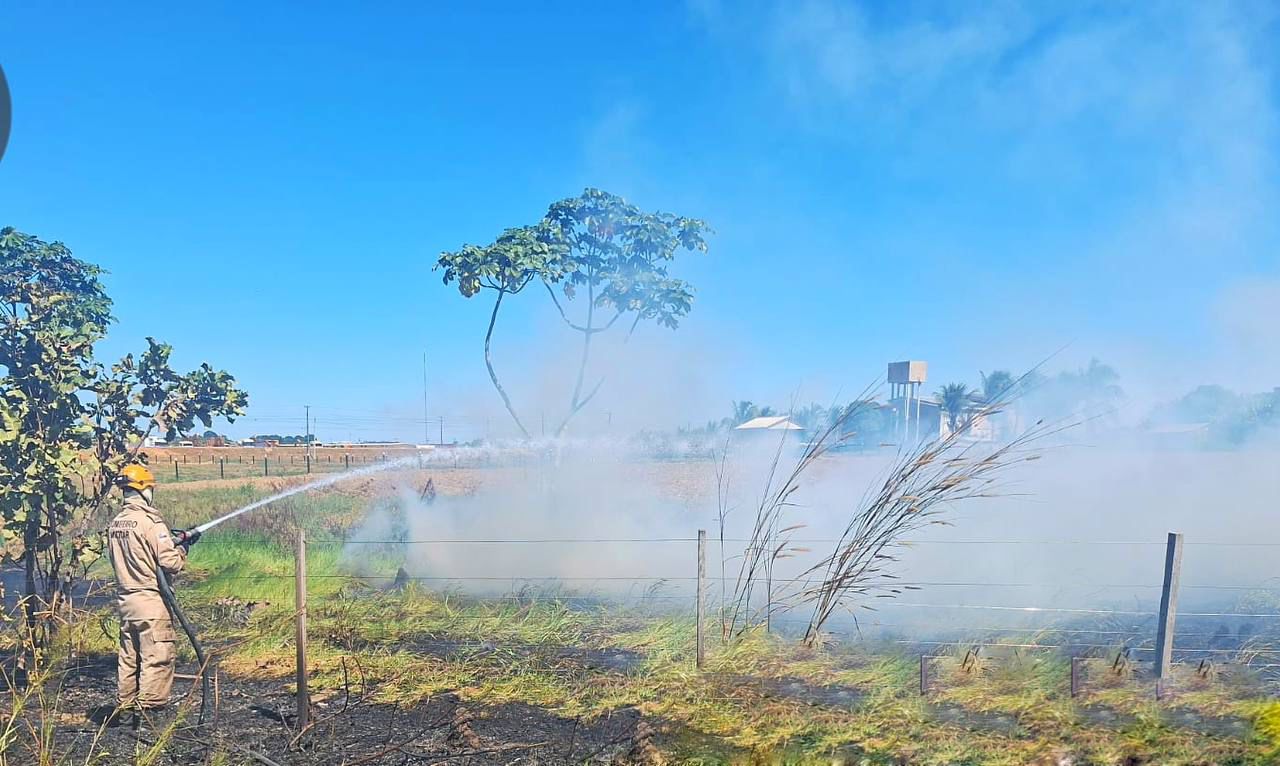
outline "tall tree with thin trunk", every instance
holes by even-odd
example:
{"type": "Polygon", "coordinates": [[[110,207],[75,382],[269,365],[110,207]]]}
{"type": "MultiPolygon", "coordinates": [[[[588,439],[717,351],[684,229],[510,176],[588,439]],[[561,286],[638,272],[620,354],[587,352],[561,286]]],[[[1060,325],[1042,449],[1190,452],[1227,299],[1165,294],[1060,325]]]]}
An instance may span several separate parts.
{"type": "Polygon", "coordinates": [[[644,212],[623,198],[591,187],[577,197],[561,200],[551,206],[544,220],[553,223],[567,252],[562,291],[567,302],[573,301],[585,289],[584,314],[578,321],[571,319],[550,281],[546,281],[547,291],[565,325],[582,336],[581,353],[568,409],[556,432],[561,435],[572,418],[594,398],[603,383],[603,376],[587,391],[583,390],[595,336],[608,331],[626,314],[631,319],[626,338],[630,338],[641,321],[651,320],[673,330],[692,308],[693,290],[687,282],[669,276],[669,267],[679,251],[707,252],[707,225],[701,220],[660,212],[644,212]]]}
{"type": "Polygon", "coordinates": [[[661,212],[646,213],[616,195],[590,188],[581,195],[554,203],[538,225],[507,230],[493,244],[482,247],[468,244],[456,252],[444,252],[435,267],[444,270],[445,284],[457,281],[460,293],[469,299],[485,288],[496,293],[485,338],[485,361],[493,385],[523,436],[530,436],[494,369],[491,348],[495,325],[505,297],[518,293],[535,280],[541,281],[565,326],[583,338],[574,383],[566,412],[554,433],[562,435],[571,419],[595,397],[603,382],[603,376],[587,390],[586,380],[595,337],[610,330],[625,316],[631,318],[627,339],[641,322],[649,319],[673,330],[692,307],[693,295],[691,286],[667,273],[678,251],[707,251],[705,222],[661,212]],[[574,301],[585,291],[581,318],[569,316],[574,301]]]}
{"type": "Polygon", "coordinates": [[[484,359],[492,383],[508,412],[524,437],[529,439],[530,433],[521,420],[507,392],[500,381],[493,364],[492,341],[499,313],[505,297],[517,294],[536,279],[549,285],[560,281],[565,275],[567,250],[553,224],[544,222],[536,226],[509,229],[488,246],[466,245],[457,251],[441,253],[435,268],[444,270],[443,280],[446,285],[456,281],[460,294],[469,299],[484,290],[491,290],[495,296],[484,339],[484,359]]]}

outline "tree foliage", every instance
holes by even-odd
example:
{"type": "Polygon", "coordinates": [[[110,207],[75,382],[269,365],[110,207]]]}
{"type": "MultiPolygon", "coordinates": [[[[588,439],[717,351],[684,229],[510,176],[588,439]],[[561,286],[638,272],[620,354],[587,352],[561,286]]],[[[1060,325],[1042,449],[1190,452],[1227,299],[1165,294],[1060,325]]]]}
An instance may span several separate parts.
{"type": "Polygon", "coordinates": [[[65,589],[65,556],[79,557],[89,546],[81,534],[68,549],[62,542],[68,529],[86,532],[120,468],[135,459],[143,437],[159,428],[171,438],[220,416],[232,419],[243,411],[247,398],[230,375],[206,365],[182,375],[170,366],[171,347],[148,338],[148,348],[135,360],[132,354],[108,368],[94,361],[93,350],[111,321],[111,303],[100,282],[100,268],[75,258],[65,246],[6,228],[0,230],[0,342],[0,511],[4,560],[24,563],[29,622],[34,611],[34,596],[51,604],[65,589]]]}
{"type": "Polygon", "coordinates": [[[980,372],[981,382],[981,395],[984,402],[988,404],[999,402],[1007,398],[1017,385],[1017,378],[1010,372],[1006,370],[995,370],[989,375],[984,372],[980,372]]]}
{"type": "MultiPolygon", "coordinates": [[[[680,250],[707,252],[707,227],[704,221],[661,212],[646,213],[622,198],[600,190],[588,188],[580,196],[553,203],[545,219],[554,225],[560,242],[568,248],[567,272],[563,287],[564,295],[572,300],[584,286],[588,294],[587,311],[603,309],[615,312],[613,319],[628,312],[634,315],[633,324],[649,319],[671,329],[677,328],[680,320],[692,309],[693,291],[689,283],[669,276],[669,266],[680,250]]],[[[594,325],[574,324],[562,313],[567,323],[580,332],[590,331],[594,325]]]]}
{"type": "Polygon", "coordinates": [[[559,282],[571,266],[566,257],[567,251],[554,227],[546,222],[538,225],[507,229],[492,243],[486,246],[466,245],[454,252],[441,253],[435,269],[444,271],[443,280],[446,285],[456,282],[462,296],[469,299],[485,288],[501,294],[517,294],[536,278],[551,283],[559,282]]]}
{"type": "Polygon", "coordinates": [[[965,422],[973,405],[971,392],[967,384],[961,383],[951,383],[943,386],[937,393],[940,407],[947,419],[948,426],[951,433],[958,431],[965,422]]]}
{"type": "Polygon", "coordinates": [[[674,330],[693,307],[693,289],[688,283],[671,276],[668,269],[680,251],[706,252],[708,228],[703,221],[661,212],[645,212],[621,197],[590,187],[579,196],[554,202],[537,225],[508,229],[489,246],[465,245],[457,251],[441,253],[435,267],[442,271],[445,284],[456,283],[462,296],[468,299],[487,289],[496,293],[484,344],[486,366],[493,384],[523,435],[530,436],[495,370],[492,357],[492,338],[503,300],[539,280],[567,328],[581,335],[581,353],[568,408],[556,431],[561,434],[573,416],[593,399],[603,382],[603,377],[589,390],[583,389],[594,337],[609,330],[626,315],[631,318],[628,336],[645,320],[674,330]],[[568,309],[581,298],[581,317],[571,317],[568,309]]]}

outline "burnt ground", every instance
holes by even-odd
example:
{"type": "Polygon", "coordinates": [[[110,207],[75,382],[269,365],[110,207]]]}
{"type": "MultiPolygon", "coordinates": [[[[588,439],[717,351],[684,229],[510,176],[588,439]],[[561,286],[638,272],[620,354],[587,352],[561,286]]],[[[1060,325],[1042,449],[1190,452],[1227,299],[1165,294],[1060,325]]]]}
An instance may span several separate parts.
{"type": "MultiPolygon", "coordinates": [[[[591,720],[569,719],[527,704],[477,705],[446,691],[410,707],[379,704],[341,694],[313,700],[313,727],[298,738],[293,699],[285,679],[220,678],[216,716],[203,728],[192,726],[194,711],[176,733],[165,754],[151,763],[184,766],[209,763],[215,753],[223,753],[227,764],[258,764],[338,766],[409,764],[638,764],[679,761],[678,751],[752,758],[715,739],[625,707],[591,720]]],[[[115,695],[115,656],[84,657],[62,675],[52,747],[68,763],[123,763],[154,745],[166,722],[162,720],[102,729],[95,721],[115,695]]],[[[507,653],[611,673],[630,673],[643,664],[643,655],[625,650],[492,644],[415,635],[410,642],[414,650],[445,658],[485,656],[507,653]]],[[[770,678],[723,675],[714,680],[729,687],[751,687],[766,697],[782,698],[819,708],[853,711],[865,703],[866,692],[854,686],[820,685],[796,677],[770,678]]],[[[976,711],[936,699],[925,710],[933,722],[1015,738],[1036,734],[1014,715],[976,711]]],[[[1237,719],[1209,717],[1173,706],[1161,712],[1164,725],[1219,737],[1247,739],[1249,723],[1237,719]]],[[[1082,724],[1121,731],[1140,724],[1135,717],[1095,703],[1077,707],[1082,724]]],[[[180,679],[174,695],[190,690],[191,680],[180,679]]]]}
{"type": "MultiPolygon", "coordinates": [[[[522,703],[487,706],[464,704],[455,694],[443,693],[408,708],[337,697],[316,701],[313,728],[297,739],[293,697],[283,681],[221,678],[216,720],[201,728],[187,724],[175,731],[166,753],[153,763],[174,766],[207,763],[218,750],[229,756],[228,764],[268,763],[249,754],[254,753],[280,765],[433,764],[639,764],[659,761],[655,754],[679,734],[660,721],[647,720],[635,709],[622,709],[591,721],[565,718],[522,703]]],[[[113,699],[115,684],[115,656],[87,658],[65,674],[61,685],[58,721],[53,733],[55,752],[68,754],[67,763],[91,763],[91,751],[107,763],[122,762],[151,747],[165,727],[166,719],[103,728],[93,721],[113,699]]],[[[174,694],[188,687],[189,681],[179,680],[174,694]]]]}
{"type": "MultiPolygon", "coordinates": [[[[854,711],[863,704],[868,694],[857,687],[836,684],[824,685],[793,677],[767,678],[727,675],[721,679],[731,685],[756,687],[766,696],[792,700],[809,706],[854,711]]],[[[1012,738],[1025,738],[1036,734],[1015,714],[970,709],[952,702],[931,700],[925,707],[925,714],[929,720],[973,731],[982,731],[1012,738]]],[[[1184,707],[1170,706],[1160,711],[1160,720],[1166,726],[1191,731],[1203,735],[1244,740],[1249,737],[1253,726],[1247,720],[1229,716],[1210,716],[1184,707]]],[[[1078,705],[1076,709],[1082,724],[1118,731],[1134,728],[1142,723],[1136,716],[1098,703],[1078,705]]]]}

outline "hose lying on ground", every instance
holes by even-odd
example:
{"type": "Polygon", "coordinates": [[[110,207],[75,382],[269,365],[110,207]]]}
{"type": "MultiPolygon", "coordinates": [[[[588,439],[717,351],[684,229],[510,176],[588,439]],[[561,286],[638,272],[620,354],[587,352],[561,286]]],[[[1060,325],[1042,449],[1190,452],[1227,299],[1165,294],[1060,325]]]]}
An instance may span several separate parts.
{"type": "Polygon", "coordinates": [[[201,704],[198,724],[202,725],[204,721],[209,694],[209,672],[207,655],[198,637],[194,627],[185,614],[172,589],[168,576],[161,567],[157,567],[157,584],[161,595],[172,616],[177,619],[189,639],[198,661],[201,684],[201,704]]]}

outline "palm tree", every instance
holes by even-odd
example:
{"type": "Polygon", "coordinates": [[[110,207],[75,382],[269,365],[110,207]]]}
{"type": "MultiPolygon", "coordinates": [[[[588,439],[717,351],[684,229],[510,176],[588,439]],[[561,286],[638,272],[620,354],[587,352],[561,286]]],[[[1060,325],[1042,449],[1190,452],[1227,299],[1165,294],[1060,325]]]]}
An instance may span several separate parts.
{"type": "Polygon", "coordinates": [[[971,404],[971,393],[966,383],[951,383],[943,386],[937,393],[941,409],[946,415],[949,428],[952,433],[958,430],[963,423],[971,404]]]}

